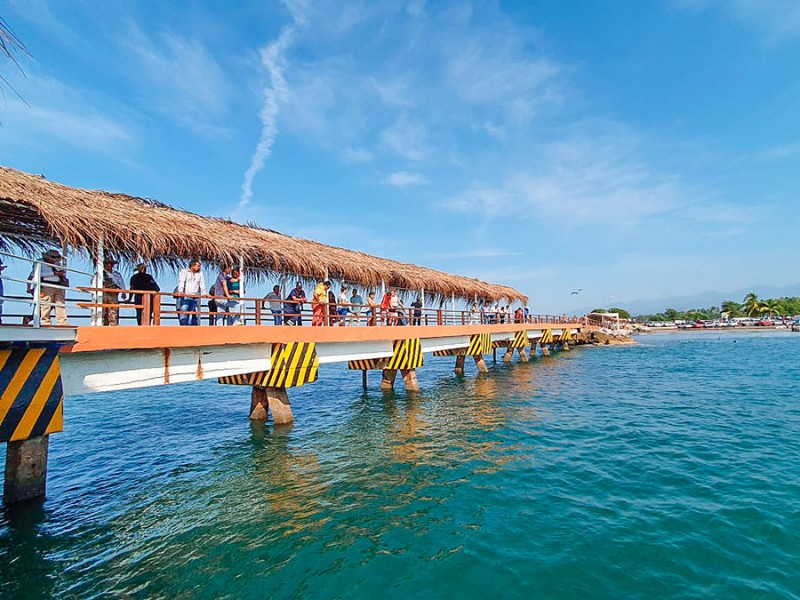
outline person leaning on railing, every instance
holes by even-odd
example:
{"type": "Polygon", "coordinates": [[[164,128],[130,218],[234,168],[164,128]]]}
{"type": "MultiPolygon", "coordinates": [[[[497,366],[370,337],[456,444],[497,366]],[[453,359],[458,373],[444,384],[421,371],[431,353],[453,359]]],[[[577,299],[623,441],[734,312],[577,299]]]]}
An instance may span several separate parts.
{"type": "Polygon", "coordinates": [[[199,297],[204,293],[206,286],[203,274],[201,268],[201,261],[194,259],[190,262],[189,267],[180,271],[178,280],[178,284],[174,292],[174,296],[178,299],[179,323],[181,326],[192,325],[194,326],[199,325],[198,312],[199,297]]]}
{"type": "MultiPolygon", "coordinates": [[[[136,271],[131,277],[129,281],[129,289],[136,291],[159,292],[160,288],[154,278],[147,272],[147,267],[145,263],[140,263],[136,265],[136,271]]],[[[133,294],[133,300],[135,305],[137,324],[142,325],[143,316],[144,308],[143,310],[144,294],[133,294]]],[[[152,300],[154,296],[150,294],[151,300],[150,320],[148,325],[152,325],[153,319],[152,300]]]]}
{"type": "Polygon", "coordinates": [[[263,298],[268,301],[270,306],[270,310],[273,316],[275,326],[276,325],[282,325],[282,305],[280,295],[280,286],[275,285],[270,293],[269,293],[263,298]]]}

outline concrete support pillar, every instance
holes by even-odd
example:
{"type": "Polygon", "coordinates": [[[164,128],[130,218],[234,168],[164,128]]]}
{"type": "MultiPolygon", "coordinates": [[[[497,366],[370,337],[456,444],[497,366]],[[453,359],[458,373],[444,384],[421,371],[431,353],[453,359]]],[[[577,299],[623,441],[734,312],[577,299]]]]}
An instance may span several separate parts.
{"type": "Polygon", "coordinates": [[[561,346],[564,351],[570,351],[570,347],[568,342],[564,342],[561,346]]]}
{"type": "Polygon", "coordinates": [[[251,393],[251,400],[250,419],[256,421],[266,421],[268,417],[268,403],[266,389],[262,387],[254,386],[251,393]]]}
{"type": "Polygon", "coordinates": [[[275,425],[291,424],[294,420],[286,388],[266,387],[262,387],[254,386],[251,398],[251,408],[250,419],[257,421],[267,421],[267,412],[271,413],[274,426],[275,425]]]}
{"type": "Polygon", "coordinates": [[[404,381],[406,392],[416,392],[420,390],[419,385],[415,369],[404,369],[400,371],[404,381]]]}
{"type": "Polygon", "coordinates": [[[477,368],[480,373],[488,373],[488,368],[485,363],[483,356],[477,354],[474,358],[477,368]]]}
{"type": "Polygon", "coordinates": [[[514,349],[510,346],[508,346],[505,353],[503,357],[503,361],[506,363],[510,363],[513,355],[514,349]]]}
{"type": "Polygon", "coordinates": [[[465,355],[456,355],[456,362],[454,370],[455,374],[460,375],[464,375],[465,355]]]}
{"type": "Polygon", "coordinates": [[[367,372],[369,372],[365,369],[362,369],[362,386],[365,391],[367,388],[367,372]]]}
{"type": "Polygon", "coordinates": [[[529,363],[529,359],[526,348],[518,348],[518,351],[521,362],[525,363],[529,363]]]}
{"type": "Polygon", "coordinates": [[[382,372],[381,390],[385,391],[389,391],[393,389],[397,373],[397,369],[383,369],[382,372]]]}
{"type": "Polygon", "coordinates": [[[46,480],[49,438],[49,434],[22,441],[7,442],[3,504],[10,505],[30,500],[43,500],[46,492],[46,480]]]}
{"type": "Polygon", "coordinates": [[[550,356],[550,350],[547,345],[541,345],[542,354],[545,356],[550,356]]]}

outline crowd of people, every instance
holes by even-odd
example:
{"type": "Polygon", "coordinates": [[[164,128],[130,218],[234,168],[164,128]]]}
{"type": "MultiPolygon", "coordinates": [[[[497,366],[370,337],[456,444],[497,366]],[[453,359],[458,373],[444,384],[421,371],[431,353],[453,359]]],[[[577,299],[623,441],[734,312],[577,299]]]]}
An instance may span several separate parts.
{"type": "MultiPolygon", "coordinates": [[[[311,326],[378,326],[428,325],[427,316],[423,315],[423,300],[420,295],[406,307],[396,288],[388,288],[378,302],[375,291],[368,291],[365,299],[356,287],[341,286],[339,295],[335,295],[331,281],[325,280],[316,284],[309,300],[300,281],[283,299],[280,285],[275,285],[263,298],[275,325],[303,326],[304,304],[311,304],[311,326]]],[[[174,298],[179,325],[194,326],[201,324],[201,299],[207,298],[209,325],[243,325],[242,278],[239,267],[222,266],[211,288],[207,287],[200,260],[194,259],[179,272],[177,285],[171,294],[174,298]]],[[[138,264],[126,287],[122,274],[115,269],[118,262],[111,256],[104,256],[102,275],[93,277],[90,289],[97,291],[101,299],[103,325],[119,325],[119,312],[122,305],[133,304],[138,325],[153,323],[152,298],[161,288],[142,262],[138,264]]],[[[58,250],[49,250],[43,254],[39,269],[40,323],[50,325],[53,310],[58,325],[67,325],[65,289],[70,286],[63,258],[58,250]]],[[[529,306],[519,307],[512,313],[510,305],[474,302],[469,310],[466,322],[470,324],[495,324],[528,322],[530,318],[529,306]]],[[[29,278],[28,293],[34,293],[35,268],[29,278]]],[[[0,301],[0,324],[2,320],[2,301],[0,301]]]]}

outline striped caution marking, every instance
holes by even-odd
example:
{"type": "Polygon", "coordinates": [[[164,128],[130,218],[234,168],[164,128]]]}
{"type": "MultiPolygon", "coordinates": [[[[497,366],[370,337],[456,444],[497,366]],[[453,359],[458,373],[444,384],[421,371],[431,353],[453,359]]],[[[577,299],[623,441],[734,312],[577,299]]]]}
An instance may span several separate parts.
{"type": "Polygon", "coordinates": [[[551,329],[546,329],[543,333],[540,339],[538,340],[540,344],[548,344],[553,343],[554,339],[553,334],[551,329]]]}
{"type": "Polygon", "coordinates": [[[393,355],[389,363],[388,369],[415,369],[423,366],[423,355],[421,349],[420,339],[414,339],[398,340],[393,342],[393,355]]]}
{"type": "Polygon", "coordinates": [[[478,334],[472,334],[470,338],[470,343],[467,350],[467,355],[478,356],[491,353],[492,351],[491,333],[480,333],[478,334]]]}
{"type": "Polygon", "coordinates": [[[0,349],[0,442],[19,441],[63,430],[63,393],[57,347],[41,347],[13,346],[0,349]]]}
{"type": "Polygon", "coordinates": [[[515,333],[514,339],[511,343],[511,348],[523,348],[527,347],[530,343],[528,337],[528,331],[520,331],[515,333]]]}
{"type": "Polygon", "coordinates": [[[319,362],[314,342],[289,342],[289,343],[273,345],[272,358],[272,367],[264,385],[266,387],[298,387],[316,381],[318,377],[319,362]]]}
{"type": "Polygon", "coordinates": [[[573,339],[572,333],[570,328],[568,327],[563,329],[560,337],[560,341],[564,342],[565,341],[569,341],[573,339]]]}
{"type": "Polygon", "coordinates": [[[388,367],[391,357],[386,358],[368,359],[348,361],[348,368],[351,370],[381,370],[388,367]]]}
{"type": "Polygon", "coordinates": [[[421,348],[421,344],[419,339],[409,339],[405,340],[397,340],[393,342],[393,357],[348,361],[348,369],[353,370],[414,369],[419,368],[423,366],[423,354],[421,348]]]}
{"type": "Polygon", "coordinates": [[[454,348],[456,349],[438,350],[433,352],[434,356],[440,357],[445,356],[463,356],[467,354],[467,348],[454,348]]]}
{"type": "Polygon", "coordinates": [[[272,350],[272,366],[270,370],[238,375],[220,377],[218,381],[223,384],[246,385],[264,387],[278,387],[282,388],[297,387],[316,381],[318,377],[319,362],[314,342],[290,342],[283,344],[274,344],[272,350]]]}

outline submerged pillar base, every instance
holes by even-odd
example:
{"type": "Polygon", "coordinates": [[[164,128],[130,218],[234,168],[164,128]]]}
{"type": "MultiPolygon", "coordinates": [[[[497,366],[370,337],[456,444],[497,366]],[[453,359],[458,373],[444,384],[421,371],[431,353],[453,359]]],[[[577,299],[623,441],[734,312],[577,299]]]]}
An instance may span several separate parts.
{"type": "Polygon", "coordinates": [[[550,349],[546,346],[548,345],[541,345],[542,354],[545,356],[550,356],[550,349]]]}
{"type": "Polygon", "coordinates": [[[568,342],[566,342],[561,345],[561,346],[564,351],[570,351],[570,346],[568,342]]]}
{"type": "Polygon", "coordinates": [[[406,392],[416,392],[420,390],[419,385],[415,369],[404,369],[400,371],[404,381],[406,392]]]}
{"type": "Polygon", "coordinates": [[[456,355],[456,363],[454,369],[455,374],[460,375],[464,375],[464,371],[465,355],[456,355]]]}
{"type": "Polygon", "coordinates": [[[529,362],[529,359],[526,348],[519,348],[518,351],[521,362],[525,363],[529,362]]]}
{"type": "Polygon", "coordinates": [[[250,419],[257,421],[267,421],[268,412],[272,414],[273,424],[278,425],[291,424],[294,420],[286,388],[254,386],[252,391],[250,419]]]}
{"type": "Polygon", "coordinates": [[[503,357],[503,361],[506,363],[510,363],[514,352],[513,347],[512,349],[509,345],[506,352],[503,357]]]}
{"type": "Polygon", "coordinates": [[[383,369],[382,372],[381,391],[389,391],[393,389],[397,373],[397,369],[383,369]]]}
{"type": "Polygon", "coordinates": [[[483,373],[488,373],[488,369],[482,355],[475,355],[474,358],[478,372],[483,373]]]}
{"type": "Polygon", "coordinates": [[[10,505],[32,500],[41,500],[45,499],[49,435],[45,435],[22,441],[12,441],[7,443],[3,505],[10,505]]]}

